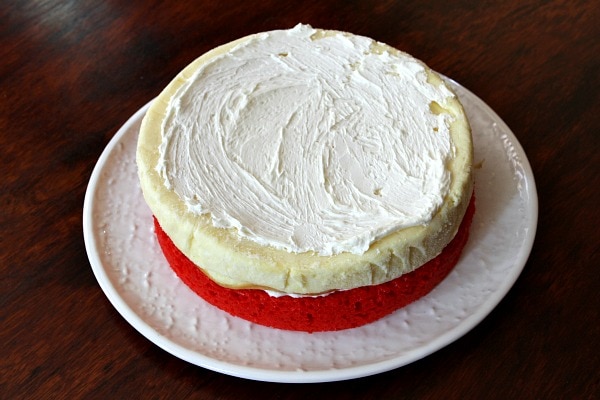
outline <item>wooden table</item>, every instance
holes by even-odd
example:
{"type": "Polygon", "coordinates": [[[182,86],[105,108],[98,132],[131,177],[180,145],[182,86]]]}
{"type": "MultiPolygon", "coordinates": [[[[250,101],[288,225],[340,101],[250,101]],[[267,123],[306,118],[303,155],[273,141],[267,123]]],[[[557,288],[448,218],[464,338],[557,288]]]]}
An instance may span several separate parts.
{"type": "Polygon", "coordinates": [[[226,399],[258,397],[266,399],[344,398],[477,399],[483,398],[590,399],[600,397],[599,258],[600,116],[600,5],[593,1],[506,1],[502,2],[390,1],[222,2],[109,1],[4,1],[0,7],[0,262],[1,274],[0,398],[211,398],[226,399]],[[539,225],[532,253],[518,281],[492,313],[462,338],[424,359],[379,375],[348,381],[300,385],[260,382],[228,376],[189,364],[158,348],[129,325],[110,304],[96,281],[88,260],[82,233],[82,203],[91,172],[105,146],[128,117],[156,95],[182,67],[202,53],[218,45],[249,33],[293,26],[299,22],[366,35],[409,52],[476,93],[502,117],[522,144],[534,171],[539,197],[539,225]]]}

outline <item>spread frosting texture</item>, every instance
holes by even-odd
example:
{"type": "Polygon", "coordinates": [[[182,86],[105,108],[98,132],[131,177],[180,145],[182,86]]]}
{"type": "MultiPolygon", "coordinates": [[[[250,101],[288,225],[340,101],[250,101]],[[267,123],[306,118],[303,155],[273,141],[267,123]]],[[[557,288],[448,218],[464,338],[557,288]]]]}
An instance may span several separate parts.
{"type": "Polygon", "coordinates": [[[235,228],[241,236],[258,243],[293,252],[313,251],[323,256],[345,252],[363,254],[374,241],[396,230],[428,223],[441,206],[448,191],[451,177],[447,167],[454,151],[449,130],[452,117],[441,109],[447,98],[455,96],[444,84],[429,83],[426,66],[402,52],[393,52],[368,38],[340,33],[321,35],[309,26],[299,25],[292,29],[259,34],[203,64],[172,97],[162,127],[157,170],[168,189],[175,191],[190,212],[211,215],[213,225],[222,228],[235,228]]]}

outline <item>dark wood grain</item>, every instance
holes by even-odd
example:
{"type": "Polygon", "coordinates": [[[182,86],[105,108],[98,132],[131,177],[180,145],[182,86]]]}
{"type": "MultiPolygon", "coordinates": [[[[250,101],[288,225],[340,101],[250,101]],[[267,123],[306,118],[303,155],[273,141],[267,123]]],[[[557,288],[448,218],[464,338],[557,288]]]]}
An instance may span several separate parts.
{"type": "Polygon", "coordinates": [[[600,162],[600,6],[595,1],[352,1],[258,2],[200,1],[195,3],[154,1],[36,1],[4,0],[0,6],[0,326],[0,398],[175,398],[232,399],[257,397],[268,399],[343,398],[476,399],[591,399],[600,397],[600,255],[599,214],[600,162]],[[87,182],[100,153],[122,123],[161,90],[176,73],[195,57],[215,46],[247,34],[270,29],[291,27],[299,22],[366,35],[409,52],[472,90],[492,107],[514,131],[532,163],[539,195],[539,226],[533,251],[521,277],[499,306],[484,321],[458,341],[420,361],[380,375],[344,382],[302,385],[264,383],[235,378],[190,365],[161,350],[136,332],[111,306],[95,280],[85,250],[82,233],[82,205],[87,182]]]}

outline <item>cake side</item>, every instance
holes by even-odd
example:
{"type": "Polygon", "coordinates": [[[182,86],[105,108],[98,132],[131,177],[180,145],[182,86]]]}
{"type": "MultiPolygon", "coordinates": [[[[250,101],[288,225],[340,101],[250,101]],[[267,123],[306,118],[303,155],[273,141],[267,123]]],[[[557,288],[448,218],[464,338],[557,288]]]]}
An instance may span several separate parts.
{"type": "Polygon", "coordinates": [[[177,249],[155,221],[157,239],[172,269],[183,282],[193,291],[208,302],[232,315],[263,325],[280,329],[311,332],[340,330],[358,327],[375,321],[421,298],[429,293],[449,274],[459,260],[462,250],[468,239],[470,226],[475,209],[475,199],[472,198],[456,235],[444,249],[441,254],[413,271],[385,283],[332,292],[318,296],[296,296],[282,295],[275,297],[263,290],[247,289],[229,289],[215,283],[177,249]]]}

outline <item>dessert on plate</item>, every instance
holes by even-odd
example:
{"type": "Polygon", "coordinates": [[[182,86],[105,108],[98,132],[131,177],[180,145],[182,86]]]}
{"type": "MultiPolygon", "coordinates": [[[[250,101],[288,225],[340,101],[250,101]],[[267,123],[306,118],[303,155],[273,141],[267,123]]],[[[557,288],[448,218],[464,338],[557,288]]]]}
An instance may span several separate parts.
{"type": "Polygon", "coordinates": [[[471,132],[465,112],[456,95],[437,73],[412,56],[363,36],[299,25],[292,29],[269,31],[248,36],[206,52],[180,72],[152,103],[141,125],[136,158],[143,195],[153,214],[158,241],[171,267],[192,290],[209,302],[231,314],[270,327],[311,332],[347,329],[370,323],[427,294],[452,270],[468,237],[469,226],[474,211],[471,132]]]}

